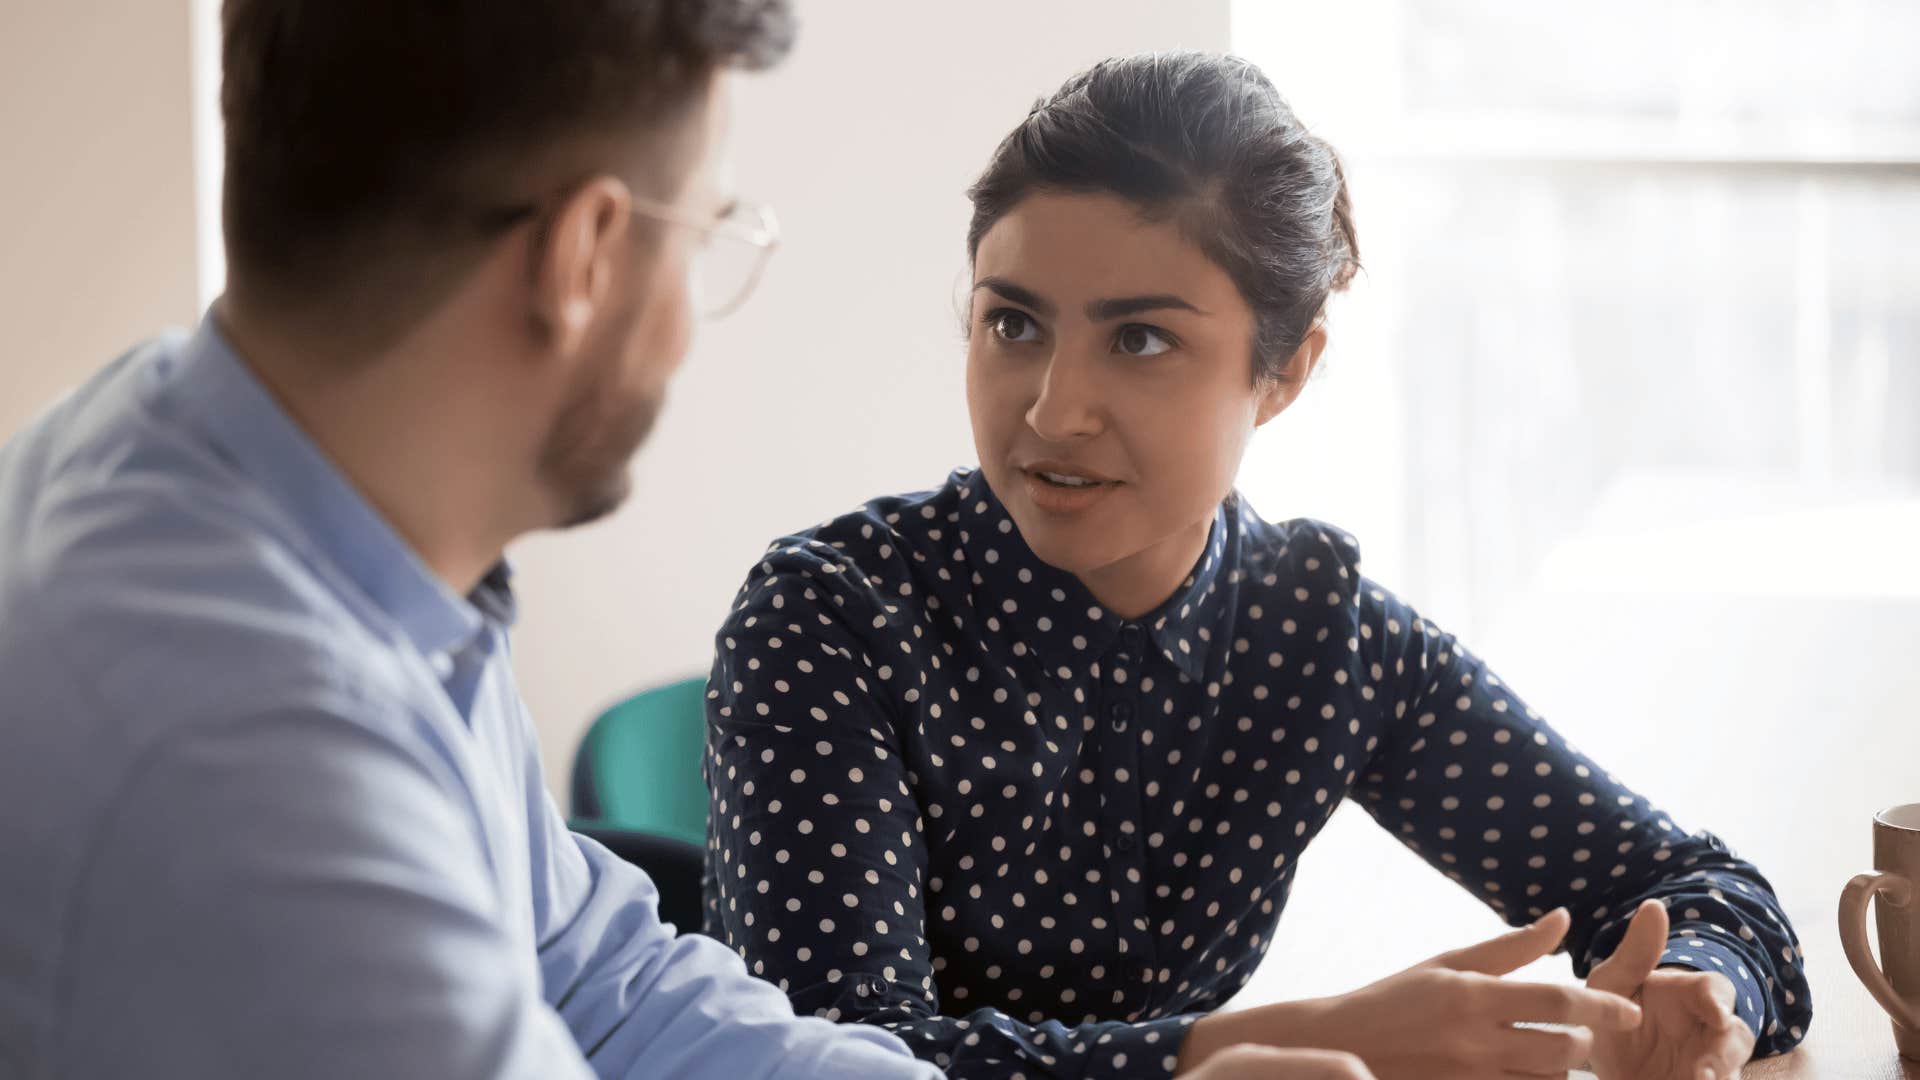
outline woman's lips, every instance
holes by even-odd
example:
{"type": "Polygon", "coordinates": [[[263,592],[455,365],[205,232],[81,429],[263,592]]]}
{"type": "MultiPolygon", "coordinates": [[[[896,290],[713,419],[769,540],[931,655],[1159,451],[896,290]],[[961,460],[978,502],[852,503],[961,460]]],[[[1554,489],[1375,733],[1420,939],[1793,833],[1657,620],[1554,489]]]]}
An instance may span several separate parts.
{"type": "Polygon", "coordinates": [[[1120,482],[1097,477],[1084,470],[1064,466],[1023,468],[1021,472],[1029,500],[1040,509],[1056,513],[1075,513],[1087,510],[1105,499],[1120,486],[1120,482]],[[1060,482],[1069,478],[1076,482],[1060,482]]]}

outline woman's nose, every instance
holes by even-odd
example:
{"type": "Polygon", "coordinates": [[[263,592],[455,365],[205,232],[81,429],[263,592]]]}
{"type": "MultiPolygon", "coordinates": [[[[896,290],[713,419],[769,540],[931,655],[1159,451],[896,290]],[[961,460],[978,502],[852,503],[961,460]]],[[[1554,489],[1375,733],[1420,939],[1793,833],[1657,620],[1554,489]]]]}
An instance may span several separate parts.
{"type": "Polygon", "coordinates": [[[1103,428],[1098,399],[1099,384],[1096,364],[1081,356],[1063,343],[1051,356],[1042,374],[1037,395],[1027,411],[1025,419],[1029,427],[1043,439],[1052,442],[1069,442],[1096,436],[1103,428]]]}

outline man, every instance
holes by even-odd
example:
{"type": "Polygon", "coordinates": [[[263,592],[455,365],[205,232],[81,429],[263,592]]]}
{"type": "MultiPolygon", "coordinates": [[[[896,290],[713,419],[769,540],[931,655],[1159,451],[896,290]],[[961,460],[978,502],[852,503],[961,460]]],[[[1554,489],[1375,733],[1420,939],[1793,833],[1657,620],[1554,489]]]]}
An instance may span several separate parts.
{"type": "Polygon", "coordinates": [[[792,1015],[782,996],[714,942],[660,925],[646,877],[568,831],[541,789],[535,743],[506,662],[512,603],[500,551],[516,535],[609,512],[689,338],[688,260],[720,222],[713,171],[725,68],[765,66],[788,47],[790,15],[771,2],[230,0],[223,14],[230,290],[196,333],[136,348],[38,421],[0,455],[0,1076],[268,1076],[927,1075],[895,1040],[792,1015]]]}
{"type": "MultiPolygon", "coordinates": [[[[628,458],[644,439],[691,334],[690,264],[710,244],[763,255],[771,236],[733,211],[714,179],[727,69],[765,67],[788,48],[792,24],[781,0],[463,0],[228,0],[222,13],[229,289],[193,335],[164,337],[123,356],[0,450],[0,1075],[38,1077],[932,1076],[889,1034],[792,1016],[785,998],[716,942],[659,923],[651,882],[592,842],[570,834],[542,788],[534,738],[507,660],[513,601],[501,552],[518,535],[601,517],[626,496],[628,458]]],[[[1329,1057],[1299,1075],[1358,1075],[1329,1057]]],[[[1226,1064],[1264,1071],[1270,1061],[1245,1055],[1226,1064]]]]}

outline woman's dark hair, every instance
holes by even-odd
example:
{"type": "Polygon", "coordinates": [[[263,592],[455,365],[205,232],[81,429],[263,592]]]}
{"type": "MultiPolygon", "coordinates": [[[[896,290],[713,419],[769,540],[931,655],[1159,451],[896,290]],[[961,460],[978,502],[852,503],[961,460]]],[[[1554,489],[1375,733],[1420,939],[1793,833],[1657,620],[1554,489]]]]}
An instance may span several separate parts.
{"type": "Polygon", "coordinates": [[[1245,59],[1215,54],[1173,51],[1109,59],[1069,79],[1057,92],[1037,102],[1024,121],[1004,139],[969,193],[974,209],[967,242],[970,260],[989,229],[1021,200],[1034,192],[1110,192],[1135,204],[1152,219],[1171,216],[1203,251],[1230,276],[1255,315],[1254,361],[1257,375],[1277,378],[1322,311],[1330,293],[1345,288],[1360,265],[1349,195],[1338,157],[1325,141],[1309,133],[1264,74],[1245,59]]]}

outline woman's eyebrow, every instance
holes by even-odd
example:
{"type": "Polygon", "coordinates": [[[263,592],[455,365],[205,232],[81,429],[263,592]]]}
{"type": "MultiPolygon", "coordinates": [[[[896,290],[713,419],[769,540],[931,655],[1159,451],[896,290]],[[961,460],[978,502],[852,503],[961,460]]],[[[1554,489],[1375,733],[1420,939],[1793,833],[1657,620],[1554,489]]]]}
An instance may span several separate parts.
{"type": "Polygon", "coordinates": [[[1159,294],[1131,297],[1095,300],[1089,303],[1085,310],[1089,320],[1097,322],[1114,320],[1157,310],[1183,310],[1202,315],[1206,313],[1181,297],[1170,294],[1159,294]]]}
{"type": "MultiPolygon", "coordinates": [[[[1171,294],[1154,294],[1138,296],[1095,300],[1086,304],[1085,311],[1090,322],[1110,321],[1157,310],[1183,310],[1202,315],[1207,313],[1178,295],[1171,294]]],[[[1008,301],[1031,309],[1043,317],[1051,317],[1055,312],[1055,306],[1030,289],[999,276],[988,276],[975,283],[974,290],[987,289],[1008,301]]]]}
{"type": "Polygon", "coordinates": [[[1055,311],[1054,305],[1040,297],[1037,293],[1001,277],[990,276],[981,279],[975,283],[974,290],[987,289],[1008,301],[1031,309],[1043,317],[1051,317],[1055,311]]]}

